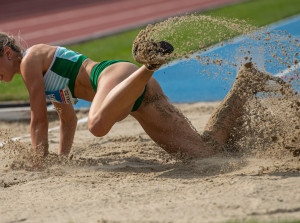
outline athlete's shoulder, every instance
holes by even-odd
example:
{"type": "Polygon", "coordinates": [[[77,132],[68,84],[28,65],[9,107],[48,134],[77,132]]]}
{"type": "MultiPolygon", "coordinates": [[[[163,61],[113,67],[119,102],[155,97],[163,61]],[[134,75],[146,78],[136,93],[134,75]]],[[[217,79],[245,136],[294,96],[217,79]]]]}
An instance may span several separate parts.
{"type": "Polygon", "coordinates": [[[46,54],[46,55],[50,53],[55,52],[55,51],[57,48],[56,46],[52,46],[45,44],[38,44],[34,45],[29,48],[24,52],[23,57],[24,58],[28,56],[40,56],[44,54],[46,54]]]}
{"type": "Polygon", "coordinates": [[[25,51],[21,62],[21,71],[25,69],[26,68],[32,69],[32,67],[42,67],[43,72],[51,62],[56,51],[57,47],[48,45],[46,44],[38,44],[32,46],[25,51]]]}

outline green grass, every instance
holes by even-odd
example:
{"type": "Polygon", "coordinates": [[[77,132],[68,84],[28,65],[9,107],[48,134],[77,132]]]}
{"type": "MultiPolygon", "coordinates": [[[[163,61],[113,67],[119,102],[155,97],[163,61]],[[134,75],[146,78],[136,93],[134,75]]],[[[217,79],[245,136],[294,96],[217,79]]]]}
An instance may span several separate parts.
{"type": "MultiPolygon", "coordinates": [[[[210,11],[205,12],[200,14],[220,17],[235,18],[242,20],[246,20],[249,24],[257,26],[263,26],[290,16],[300,13],[300,0],[252,0],[210,11]]],[[[120,59],[134,62],[131,53],[132,43],[142,28],[139,28],[116,35],[80,44],[73,45],[67,47],[85,55],[96,61],[100,61],[108,59],[120,59]]],[[[11,83],[2,83],[0,90],[0,101],[15,100],[28,100],[28,94],[20,76],[21,75],[16,75],[16,76],[11,83]]],[[[195,36],[188,33],[182,34],[182,37],[186,43],[188,36],[195,36]]],[[[191,44],[191,46],[188,50],[198,47],[191,44]]],[[[204,45],[208,44],[207,42],[203,42],[204,45]]],[[[179,32],[184,33],[184,29],[179,32]]],[[[210,35],[215,35],[212,31],[210,35]]],[[[190,43],[194,42],[191,38],[190,43]]],[[[212,45],[213,41],[208,42],[212,45]]],[[[231,33],[232,36],[237,34],[231,33]]],[[[230,38],[230,35],[226,36],[230,38]]]]}
{"type": "Polygon", "coordinates": [[[24,101],[29,99],[28,93],[26,88],[23,82],[21,75],[17,74],[14,78],[10,83],[0,82],[0,101],[10,101],[14,100],[19,101],[24,101]]]}
{"type": "Polygon", "coordinates": [[[131,55],[131,50],[133,42],[135,38],[139,33],[140,29],[137,29],[125,32],[119,34],[104,38],[98,40],[90,41],[86,43],[73,45],[67,47],[73,50],[81,53],[96,61],[109,60],[118,59],[123,60],[127,60],[132,61],[133,59],[131,55]]]}
{"type": "Polygon", "coordinates": [[[296,14],[300,14],[300,0],[251,0],[253,1],[248,1],[226,7],[204,13],[204,14],[208,15],[217,16],[223,16],[229,18],[235,18],[245,20],[247,20],[250,24],[258,26],[263,26],[269,24],[273,22],[278,21],[296,14]]]}
{"type": "Polygon", "coordinates": [[[163,22],[155,24],[155,26],[147,27],[147,37],[145,38],[143,32],[141,36],[142,37],[149,41],[153,41],[157,42],[163,40],[170,42],[174,46],[175,50],[173,53],[173,59],[178,59],[190,55],[195,51],[205,50],[209,47],[214,45],[214,44],[238,35],[249,33],[249,31],[258,29],[257,27],[248,24],[243,21],[220,17],[203,16],[202,14],[194,14],[185,16],[171,18],[163,22]]]}

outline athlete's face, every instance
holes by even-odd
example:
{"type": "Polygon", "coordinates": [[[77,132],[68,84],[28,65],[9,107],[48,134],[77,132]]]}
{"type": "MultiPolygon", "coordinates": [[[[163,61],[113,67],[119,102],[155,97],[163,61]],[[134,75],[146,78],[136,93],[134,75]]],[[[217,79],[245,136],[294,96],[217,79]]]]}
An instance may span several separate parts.
{"type": "Polygon", "coordinates": [[[8,47],[4,47],[3,54],[4,55],[0,56],[0,81],[10,82],[12,79],[15,73],[13,58],[13,51],[8,47]]]}

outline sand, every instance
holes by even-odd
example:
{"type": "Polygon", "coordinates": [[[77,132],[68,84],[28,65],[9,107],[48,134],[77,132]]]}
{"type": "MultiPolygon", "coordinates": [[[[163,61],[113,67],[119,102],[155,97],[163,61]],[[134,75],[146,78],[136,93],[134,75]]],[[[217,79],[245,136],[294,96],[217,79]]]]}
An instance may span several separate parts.
{"type": "MultiPolygon", "coordinates": [[[[29,122],[1,122],[0,141],[6,143],[0,150],[0,222],[221,222],[237,219],[241,220],[256,219],[263,221],[289,220],[300,219],[300,126],[300,97],[288,87],[279,90],[275,93],[262,95],[251,98],[246,104],[244,114],[238,119],[238,124],[232,133],[229,143],[220,153],[210,158],[194,160],[189,162],[182,162],[169,155],[152,141],[133,118],[129,117],[114,126],[107,136],[100,138],[94,137],[87,129],[87,123],[78,125],[72,151],[69,157],[58,157],[59,130],[49,132],[50,153],[45,162],[43,170],[34,171],[30,154],[30,138],[26,137],[14,143],[11,138],[29,134],[29,122]]],[[[195,43],[197,51],[206,51],[215,43],[219,43],[222,36],[228,39],[238,34],[252,33],[253,28],[242,21],[218,19],[207,16],[191,16],[172,18],[156,25],[150,25],[138,35],[133,46],[140,41],[165,39],[173,44],[176,50],[170,59],[194,56],[195,43]],[[190,42],[187,36],[180,36],[180,30],[188,28],[198,36],[195,42],[190,42]],[[207,31],[217,32],[212,40],[206,37],[207,31]]],[[[281,44],[281,34],[266,33],[265,35],[253,35],[253,40],[266,41],[267,48],[262,50],[272,54],[271,65],[283,64],[288,68],[297,63],[299,55],[294,52],[294,47],[298,47],[298,42],[286,34],[283,39],[294,43],[289,49],[281,44]],[[274,45],[268,43],[272,37],[279,52],[294,55],[283,61],[279,54],[274,53],[274,45]]],[[[198,131],[202,132],[210,116],[221,102],[181,104],[176,105],[188,118],[198,131]]],[[[197,59],[205,64],[217,64],[222,72],[222,64],[228,65],[225,58],[209,58],[198,56],[197,59]]],[[[252,61],[251,46],[246,43],[245,49],[240,49],[245,55],[243,60],[231,65],[236,66],[252,61]]],[[[299,85],[299,75],[295,72],[294,79],[286,79],[293,85],[299,85]]],[[[60,125],[57,118],[51,117],[50,128],[60,125]]],[[[78,118],[87,117],[86,111],[78,112],[78,118]]]]}
{"type": "MultiPolygon", "coordinates": [[[[100,138],[93,137],[87,129],[86,124],[80,124],[77,128],[72,154],[68,159],[58,158],[55,154],[58,148],[58,131],[54,131],[49,134],[50,154],[47,165],[44,170],[34,171],[26,152],[30,147],[30,140],[26,138],[17,143],[11,142],[0,149],[1,156],[0,169],[0,222],[223,222],[236,219],[256,219],[272,221],[280,219],[300,219],[300,172],[299,157],[294,157],[290,152],[279,157],[236,152],[221,154],[209,159],[197,160],[190,163],[183,163],[174,159],[153,143],[134,119],[130,117],[116,124],[107,136],[100,138]],[[15,151],[14,155],[8,151],[15,151]]],[[[176,105],[191,121],[198,131],[202,131],[210,115],[220,102],[180,104],[176,105]]],[[[6,138],[20,136],[28,133],[29,127],[27,122],[9,123],[1,121],[1,131],[7,130],[6,138]]],[[[59,122],[55,119],[50,122],[50,127],[56,126],[59,122]]],[[[78,118],[86,116],[86,112],[80,112],[78,118]]]]}

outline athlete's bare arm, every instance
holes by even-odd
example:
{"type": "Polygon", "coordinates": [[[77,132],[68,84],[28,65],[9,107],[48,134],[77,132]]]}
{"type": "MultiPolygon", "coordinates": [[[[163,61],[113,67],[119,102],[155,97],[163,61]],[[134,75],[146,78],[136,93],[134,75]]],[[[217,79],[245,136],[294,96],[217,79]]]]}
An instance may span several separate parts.
{"type": "Polygon", "coordinates": [[[58,152],[59,155],[67,155],[70,153],[75,133],[77,124],[77,117],[74,110],[73,106],[69,104],[62,104],[54,102],[53,103],[54,105],[60,118],[60,142],[58,152]]]}
{"type": "Polygon", "coordinates": [[[48,128],[47,109],[45,97],[45,93],[43,81],[43,57],[38,56],[33,53],[24,58],[20,66],[23,80],[28,90],[30,99],[31,109],[31,121],[30,128],[32,144],[33,154],[35,158],[35,165],[38,167],[42,158],[48,154],[48,128]]]}

